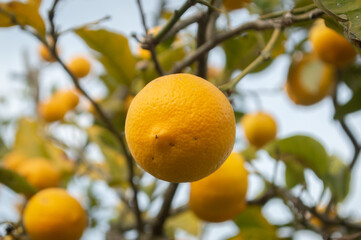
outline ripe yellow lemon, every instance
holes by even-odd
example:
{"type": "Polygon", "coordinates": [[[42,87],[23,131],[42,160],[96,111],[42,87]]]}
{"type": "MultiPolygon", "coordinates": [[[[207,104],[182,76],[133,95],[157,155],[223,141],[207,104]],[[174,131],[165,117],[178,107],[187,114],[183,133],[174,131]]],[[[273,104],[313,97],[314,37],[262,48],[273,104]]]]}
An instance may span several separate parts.
{"type": "Polygon", "coordinates": [[[294,61],[290,67],[287,80],[285,89],[289,97],[295,104],[308,106],[316,103],[320,101],[332,92],[335,84],[335,69],[332,65],[324,63],[315,56],[316,55],[310,54],[312,55],[305,55],[300,59],[294,61]]]}
{"type": "Polygon", "coordinates": [[[190,188],[190,193],[189,208],[201,219],[210,222],[220,222],[232,219],[238,215],[246,206],[246,196],[248,184],[247,183],[247,172],[244,166],[244,159],[240,154],[232,153],[229,157],[219,169],[207,177],[195,182],[192,182],[190,188]]]}
{"type": "Polygon", "coordinates": [[[52,122],[57,121],[63,119],[63,118],[68,110],[68,108],[66,104],[64,104],[61,100],[51,98],[43,102],[39,103],[38,110],[38,112],[41,118],[42,118],[47,122],[52,122]]]}
{"type": "Polygon", "coordinates": [[[160,179],[171,182],[184,182],[195,181],[207,176],[220,167],[232,151],[235,140],[235,119],[233,110],[228,100],[220,90],[206,80],[190,74],[172,74],[155,79],[145,86],[134,98],[129,108],[125,125],[125,135],[130,150],[136,162],[147,172],[160,179]]]}
{"type": "Polygon", "coordinates": [[[79,97],[76,92],[77,91],[69,90],[58,90],[50,97],[44,101],[39,104],[39,106],[38,110],[39,114],[45,121],[50,122],[51,122],[63,119],[63,118],[68,111],[72,110],[78,105],[79,101],[79,97]]]}
{"type": "Polygon", "coordinates": [[[354,61],[357,53],[355,49],[349,41],[343,36],[338,33],[332,29],[327,27],[323,19],[318,19],[315,24],[310,31],[309,39],[313,46],[315,52],[321,60],[327,63],[340,67],[346,66],[354,61]]]}
{"type": "Polygon", "coordinates": [[[30,200],[24,211],[23,220],[26,231],[32,240],[76,240],[80,239],[87,224],[87,218],[86,213],[77,200],[68,194],[65,190],[58,188],[50,188],[41,191],[34,195],[30,200]]]}
{"type": "Polygon", "coordinates": [[[28,182],[40,190],[45,188],[56,187],[59,185],[60,179],[60,175],[56,168],[46,159],[40,158],[32,158],[34,159],[29,159],[24,163],[20,166],[18,168],[17,172],[26,178],[28,182]]]}
{"type": "Polygon", "coordinates": [[[9,169],[13,171],[17,171],[20,166],[26,161],[26,157],[19,153],[15,152],[9,152],[3,157],[2,164],[3,167],[9,169]]]}
{"type": "MultiPolygon", "coordinates": [[[[45,45],[41,44],[39,47],[39,54],[41,58],[45,61],[50,62],[55,62],[56,60],[52,54],[45,45]]],[[[58,50],[57,51],[58,53],[58,50]]]]}
{"type": "Polygon", "coordinates": [[[78,57],[75,57],[67,64],[68,68],[73,75],[78,78],[82,78],[88,75],[90,71],[91,67],[91,65],[88,59],[84,57],[80,56],[76,56],[78,57]]]}
{"type": "Polygon", "coordinates": [[[263,146],[267,143],[275,138],[277,133],[277,125],[275,121],[272,116],[266,113],[262,112],[258,112],[251,114],[247,114],[242,118],[241,123],[243,127],[245,135],[250,144],[255,146],[259,148],[263,146]]]}
{"type": "Polygon", "coordinates": [[[250,0],[224,0],[223,3],[223,5],[227,11],[230,11],[242,8],[244,7],[252,1],[250,0]]]}
{"type": "Polygon", "coordinates": [[[58,90],[53,94],[53,98],[55,98],[67,106],[68,110],[72,110],[73,109],[78,105],[79,101],[79,97],[75,90],[58,90]]]}

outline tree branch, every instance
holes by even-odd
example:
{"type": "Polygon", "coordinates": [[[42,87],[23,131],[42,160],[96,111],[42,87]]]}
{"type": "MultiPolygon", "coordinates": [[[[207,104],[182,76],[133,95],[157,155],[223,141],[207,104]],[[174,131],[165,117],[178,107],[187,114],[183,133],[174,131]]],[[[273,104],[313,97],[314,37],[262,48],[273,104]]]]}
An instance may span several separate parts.
{"type": "MultiPolygon", "coordinates": [[[[361,146],[358,142],[356,137],[353,133],[353,132],[350,128],[346,122],[343,118],[338,119],[338,120],[343,130],[349,139],[352,144],[354,148],[354,154],[351,162],[349,166],[350,170],[352,170],[355,165],[355,164],[357,161],[361,151],[361,146]]],[[[332,96],[332,100],[335,111],[339,106],[338,99],[338,83],[335,88],[334,92],[332,96]]]]}
{"type": "Polygon", "coordinates": [[[180,9],[176,10],[174,14],[159,32],[149,41],[143,44],[149,44],[149,42],[152,42],[153,45],[156,45],[162,41],[164,36],[166,35],[177,22],[181,17],[189,8],[197,3],[197,0],[186,0],[184,4],[182,5],[180,9]]]}
{"type": "Polygon", "coordinates": [[[145,13],[142,6],[141,0],[137,0],[137,4],[140,12],[143,26],[145,33],[146,38],[145,41],[148,42],[149,42],[148,49],[150,51],[152,59],[154,63],[155,67],[157,71],[160,76],[164,75],[164,72],[158,60],[155,49],[156,45],[152,42],[147,39],[152,39],[152,34],[149,34],[148,28],[145,17],[145,13]]]}
{"type": "Polygon", "coordinates": [[[281,11],[268,13],[260,16],[260,19],[267,19],[279,17],[281,16],[289,13],[294,14],[299,14],[307,12],[316,8],[316,6],[313,2],[312,4],[297,8],[295,8],[291,10],[283,10],[281,11]]]}
{"type": "Polygon", "coordinates": [[[199,48],[182,60],[174,64],[173,68],[168,74],[177,73],[182,71],[186,67],[190,65],[194,62],[200,58],[204,53],[209,51],[224,41],[242,33],[249,30],[263,30],[281,28],[287,27],[299,22],[307,21],[318,17],[324,14],[320,9],[316,9],[309,12],[299,15],[294,15],[290,13],[285,15],[281,17],[276,18],[267,20],[263,20],[259,19],[254,21],[243,24],[234,29],[229,30],[221,33],[215,36],[215,38],[211,39],[204,44],[199,48]]]}
{"type": "Polygon", "coordinates": [[[179,184],[177,183],[170,183],[169,186],[165,192],[163,199],[163,204],[157,216],[154,221],[152,228],[152,232],[150,240],[154,238],[153,237],[161,234],[162,232],[164,223],[169,213],[171,206],[172,201],[177,189],[179,184]]]}
{"type": "MultiPolygon", "coordinates": [[[[202,18],[198,23],[197,38],[197,47],[199,47],[203,45],[206,41],[206,31],[209,18],[209,16],[208,14],[202,18]]],[[[200,56],[198,60],[197,65],[196,75],[203,78],[206,78],[207,74],[207,64],[208,52],[206,52],[201,56],[200,56]]]]}
{"type": "Polygon", "coordinates": [[[344,237],[330,238],[333,240],[355,240],[360,238],[361,236],[361,232],[358,232],[353,234],[342,236],[344,237]]]}
{"type": "MultiPolygon", "coordinates": [[[[197,47],[201,46],[210,39],[214,36],[215,28],[216,21],[219,15],[219,12],[215,10],[216,8],[222,4],[222,0],[212,0],[210,4],[215,7],[211,7],[207,5],[209,8],[207,14],[202,18],[198,21],[197,42],[197,47]]],[[[208,52],[205,52],[198,60],[197,71],[196,75],[200,77],[205,78],[207,77],[207,72],[208,52]]]]}
{"type": "MultiPolygon", "coordinates": [[[[20,26],[22,30],[29,33],[38,39],[51,53],[56,60],[67,73],[70,77],[76,87],[92,104],[103,121],[108,130],[113,134],[120,144],[121,147],[126,158],[129,174],[128,180],[130,184],[133,191],[133,197],[132,199],[134,212],[137,220],[137,228],[140,233],[143,232],[143,223],[138,203],[138,190],[136,185],[134,182],[134,166],[133,159],[128,150],[125,141],[121,135],[111,121],[106,115],[99,105],[90,97],[80,85],[77,78],[75,77],[65,64],[60,58],[56,50],[56,41],[51,47],[46,40],[42,38],[39,34],[32,31],[22,26],[13,14],[9,15],[14,23],[20,26]]],[[[9,13],[4,10],[0,7],[0,11],[9,14],[9,13]]],[[[58,34],[55,31],[54,34],[58,34]]]]}
{"type": "Polygon", "coordinates": [[[162,41],[164,41],[174,36],[181,30],[189,26],[190,25],[199,21],[208,13],[206,12],[198,12],[190,17],[186,18],[183,20],[179,20],[166,34],[163,38],[162,41]]]}
{"type": "Polygon", "coordinates": [[[53,35],[54,45],[57,42],[58,34],[57,35],[54,19],[55,15],[55,11],[57,4],[61,1],[59,0],[54,0],[53,4],[51,8],[48,13],[48,17],[50,25],[50,31],[49,33],[52,37],[53,35]]]}
{"type": "Polygon", "coordinates": [[[232,90],[241,79],[253,70],[258,66],[265,61],[270,59],[271,53],[278,39],[282,32],[281,28],[276,28],[273,33],[270,40],[264,49],[258,57],[249,65],[237,76],[229,82],[223,85],[219,86],[219,89],[223,91],[227,91],[232,90]]]}

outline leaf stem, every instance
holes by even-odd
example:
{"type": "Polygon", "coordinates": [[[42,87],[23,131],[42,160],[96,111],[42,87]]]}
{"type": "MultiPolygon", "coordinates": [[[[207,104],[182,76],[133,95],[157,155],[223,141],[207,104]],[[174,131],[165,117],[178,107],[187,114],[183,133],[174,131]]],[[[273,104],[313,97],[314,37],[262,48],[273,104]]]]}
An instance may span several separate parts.
{"type": "Polygon", "coordinates": [[[163,38],[171,29],[178,21],[181,17],[191,6],[195,5],[198,1],[196,0],[186,0],[184,4],[182,5],[180,9],[176,10],[174,14],[164,26],[151,40],[154,45],[156,45],[161,42],[163,38]]]}
{"type": "Polygon", "coordinates": [[[273,33],[270,40],[260,55],[250,64],[237,76],[229,82],[223,85],[219,86],[219,89],[223,91],[227,91],[232,90],[241,79],[253,70],[259,65],[265,61],[270,59],[271,53],[278,39],[281,34],[282,33],[281,28],[276,28],[273,33]]]}
{"type": "Polygon", "coordinates": [[[261,15],[260,16],[259,18],[262,19],[269,19],[279,17],[283,15],[288,13],[295,14],[301,14],[307,12],[316,8],[318,7],[314,4],[311,4],[303,7],[295,8],[291,10],[285,10],[274,12],[269,13],[261,15]]]}

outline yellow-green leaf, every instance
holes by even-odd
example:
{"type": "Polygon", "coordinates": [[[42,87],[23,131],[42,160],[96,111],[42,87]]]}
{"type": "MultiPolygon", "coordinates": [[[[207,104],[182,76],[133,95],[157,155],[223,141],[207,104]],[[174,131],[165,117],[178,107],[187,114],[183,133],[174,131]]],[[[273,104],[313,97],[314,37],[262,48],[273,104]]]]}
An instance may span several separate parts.
{"type": "Polygon", "coordinates": [[[97,58],[103,65],[108,74],[115,79],[118,84],[130,85],[136,74],[135,71],[135,63],[136,61],[130,50],[127,38],[121,34],[103,29],[93,30],[83,27],[75,30],[75,33],[79,36],[86,42],[89,47],[97,52],[97,58]]]}
{"type": "Polygon", "coordinates": [[[196,236],[198,235],[200,231],[202,226],[202,222],[195,216],[193,212],[189,211],[187,211],[168,218],[165,224],[165,229],[166,233],[170,236],[174,235],[175,231],[181,229],[192,235],[196,236]]]}
{"type": "Polygon", "coordinates": [[[63,180],[67,180],[73,172],[74,162],[68,159],[66,155],[63,150],[57,147],[48,139],[46,139],[42,132],[43,126],[39,122],[24,118],[21,118],[18,123],[18,128],[13,148],[13,150],[20,153],[25,156],[30,158],[35,157],[42,157],[52,162],[62,175],[63,180]]]}
{"type": "Polygon", "coordinates": [[[237,226],[241,229],[253,228],[262,229],[266,229],[269,231],[274,231],[275,228],[266,220],[262,214],[261,209],[261,207],[257,206],[247,206],[245,210],[238,215],[234,220],[237,226]]]}
{"type": "Polygon", "coordinates": [[[285,161],[286,168],[285,173],[285,180],[287,188],[289,188],[290,189],[299,184],[301,184],[305,183],[304,172],[304,168],[299,162],[293,161],[285,161]]]}
{"type": "Polygon", "coordinates": [[[36,188],[29,184],[25,178],[12,171],[0,167],[0,183],[2,183],[13,190],[18,193],[32,194],[36,192],[36,188]]]}
{"type": "Polygon", "coordinates": [[[35,121],[29,119],[23,118],[18,121],[18,128],[15,139],[14,145],[13,147],[14,151],[21,153],[25,156],[32,157],[49,157],[44,143],[44,139],[40,136],[41,126],[35,121]]]}
{"type": "MultiPolygon", "coordinates": [[[[262,33],[255,31],[249,31],[246,35],[242,36],[235,37],[228,40],[223,43],[223,48],[225,52],[226,58],[226,72],[230,74],[235,70],[242,70],[246,68],[252,61],[256,59],[263,50],[267,43],[271,37],[273,31],[266,31],[262,33]]],[[[271,55],[271,58],[274,58],[285,52],[284,43],[286,39],[285,35],[283,33],[279,39],[278,39],[274,48],[271,55]]],[[[253,72],[258,72],[264,69],[270,65],[271,61],[266,61],[257,67],[253,72]]]]}
{"type": "Polygon", "coordinates": [[[277,140],[272,142],[265,147],[271,157],[287,162],[288,161],[294,161],[300,163],[301,165],[314,171],[317,176],[324,181],[326,175],[329,159],[328,155],[321,143],[314,139],[308,136],[296,135],[286,138],[277,140]]]}
{"type": "Polygon", "coordinates": [[[106,147],[111,149],[115,151],[120,151],[119,143],[117,141],[110,131],[109,133],[109,131],[107,129],[94,125],[90,127],[87,130],[90,140],[97,144],[102,148],[102,147],[106,147]]]}
{"type": "Polygon", "coordinates": [[[351,173],[349,167],[343,162],[338,158],[334,156],[331,156],[329,161],[330,161],[327,175],[326,179],[327,179],[326,183],[329,187],[333,195],[332,195],[335,201],[338,202],[344,200],[345,198],[348,194],[350,189],[350,185],[351,173]]]}
{"type": "Polygon", "coordinates": [[[36,30],[41,36],[45,37],[46,29],[45,24],[42,18],[39,13],[38,9],[41,1],[37,1],[29,1],[25,3],[17,1],[13,1],[8,3],[1,3],[0,7],[3,11],[0,14],[0,27],[7,27],[16,25],[29,26],[36,30]],[[12,18],[15,18],[17,22],[14,22],[12,18]]]}
{"type": "Polygon", "coordinates": [[[107,179],[110,185],[122,185],[126,183],[128,176],[127,165],[125,157],[121,154],[119,150],[119,146],[115,139],[111,134],[111,133],[104,129],[98,126],[92,126],[87,130],[90,140],[97,144],[101,150],[105,158],[106,167],[102,170],[106,170],[110,177],[110,179],[107,179]]]}
{"type": "Polygon", "coordinates": [[[340,23],[344,27],[345,32],[349,33],[349,37],[353,40],[358,42],[359,45],[361,42],[361,2],[358,0],[347,0],[343,1],[327,0],[315,0],[316,5],[325,11],[328,15],[332,17],[340,23]]]}

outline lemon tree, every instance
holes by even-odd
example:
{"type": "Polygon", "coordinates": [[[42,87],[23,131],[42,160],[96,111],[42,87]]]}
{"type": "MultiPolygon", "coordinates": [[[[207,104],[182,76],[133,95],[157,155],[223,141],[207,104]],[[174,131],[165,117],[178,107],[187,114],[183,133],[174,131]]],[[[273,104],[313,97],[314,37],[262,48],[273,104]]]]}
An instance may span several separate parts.
{"type": "MultiPolygon", "coordinates": [[[[28,34],[30,53],[15,57],[24,61],[15,64],[24,68],[23,73],[8,74],[11,81],[3,84],[5,91],[0,91],[0,194],[2,207],[17,218],[0,217],[0,239],[59,240],[89,239],[96,233],[107,239],[239,239],[295,239],[307,230],[324,239],[359,239],[361,229],[360,218],[342,209],[351,207],[354,190],[360,187],[355,180],[361,146],[358,125],[354,124],[361,109],[361,67],[359,59],[361,36],[361,1],[303,0],[207,0],[161,1],[155,12],[143,1],[111,3],[107,8],[134,11],[128,4],[134,4],[139,13],[130,15],[126,22],[119,22],[118,15],[108,16],[87,22],[87,5],[76,16],[82,24],[76,24],[75,17],[62,18],[71,4],[65,1],[24,0],[20,1],[0,1],[0,30],[8,44],[19,39],[11,34],[28,34]],[[249,79],[275,78],[273,69],[278,69],[283,79],[271,88],[265,82],[253,89],[249,79]],[[331,126],[322,140],[313,133],[315,126],[331,126]],[[319,119],[303,122],[297,117],[316,112],[319,119]],[[341,146],[348,146],[346,156],[336,153],[334,142],[341,146]],[[232,226],[234,230],[219,238],[221,226],[232,226]],[[346,138],[333,139],[327,135],[337,131],[343,132],[346,138]],[[157,12],[153,22],[149,21],[151,13],[157,12]],[[309,130],[307,134],[300,131],[299,126],[309,130]],[[139,28],[128,29],[138,23],[139,28]],[[111,18],[118,22],[105,22],[111,18]],[[281,61],[289,63],[279,67],[281,61]],[[10,103],[15,98],[18,104],[10,103]]],[[[1,54],[0,59],[11,62],[13,58],[1,54]]]]}

